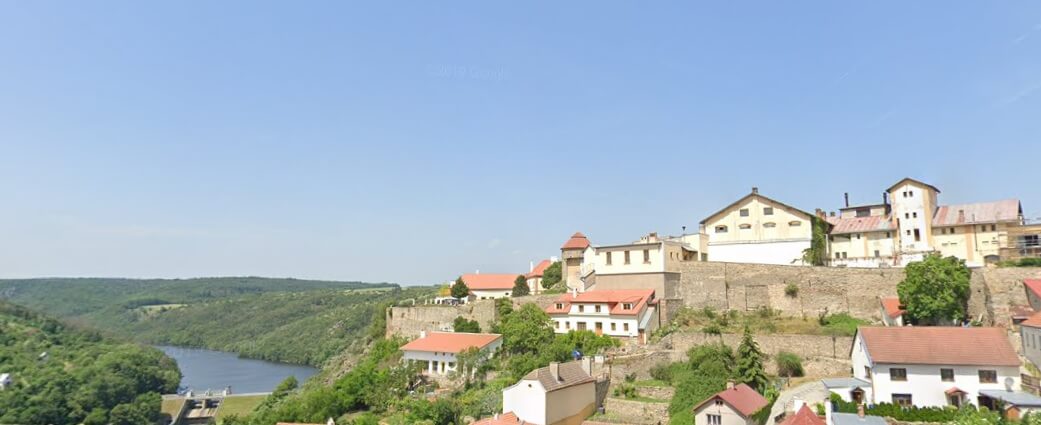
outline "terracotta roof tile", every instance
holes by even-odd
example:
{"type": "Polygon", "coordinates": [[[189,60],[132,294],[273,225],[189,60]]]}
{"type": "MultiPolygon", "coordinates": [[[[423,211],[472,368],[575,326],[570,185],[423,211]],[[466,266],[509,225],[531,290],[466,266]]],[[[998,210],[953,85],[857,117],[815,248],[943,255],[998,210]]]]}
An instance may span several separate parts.
{"type": "Polygon", "coordinates": [[[558,364],[558,374],[561,379],[556,379],[552,376],[549,365],[532,371],[525,376],[522,380],[538,380],[545,390],[549,392],[573,386],[595,381],[596,380],[584,370],[580,361],[572,361],[558,364]]]}
{"type": "Polygon", "coordinates": [[[1041,311],[1032,315],[1024,321],[1019,324],[1025,326],[1036,328],[1041,328],[1041,311]]]}
{"type": "Polygon", "coordinates": [[[584,249],[591,245],[586,236],[580,232],[577,232],[572,235],[570,239],[565,242],[561,249],[584,249]]]}
{"type": "Polygon", "coordinates": [[[731,388],[726,389],[701,402],[692,409],[696,411],[709,402],[718,399],[722,400],[734,409],[746,417],[753,415],[770,402],[749,386],[745,384],[738,384],[731,388]]]}
{"type": "Polygon", "coordinates": [[[474,347],[483,348],[500,339],[502,335],[496,334],[462,333],[446,332],[429,332],[426,337],[416,339],[408,343],[401,347],[401,351],[413,351],[436,352],[458,353],[463,351],[468,348],[474,347]]]}
{"type": "Polygon", "coordinates": [[[497,417],[485,418],[471,423],[471,425],[512,425],[521,423],[520,419],[512,412],[507,412],[502,414],[497,417]]]}
{"type": "Polygon", "coordinates": [[[803,405],[798,412],[793,415],[786,418],[779,425],[824,425],[827,423],[822,419],[807,405],[803,405]]]}
{"type": "Polygon", "coordinates": [[[465,274],[461,276],[464,283],[469,289],[474,290],[512,289],[518,274],[465,274]]]}
{"type": "Polygon", "coordinates": [[[1020,366],[1020,361],[1003,328],[989,327],[860,327],[857,332],[863,340],[870,359],[875,363],[902,364],[952,365],[1009,366],[1020,366]]]}
{"type": "Polygon", "coordinates": [[[1000,201],[966,204],[939,206],[933,218],[933,226],[946,226],[981,223],[991,223],[1013,221],[1018,221],[1020,214],[1020,202],[1014,198],[1000,201]]]}
{"type": "Polygon", "coordinates": [[[1023,282],[1027,290],[1028,290],[1036,296],[1041,298],[1041,279],[1025,279],[1023,282]]]}
{"type": "Polygon", "coordinates": [[[544,272],[552,263],[550,260],[546,259],[547,260],[543,260],[534,267],[533,270],[526,275],[526,278],[541,277],[543,276],[544,272]]]}
{"type": "Polygon", "coordinates": [[[887,315],[891,318],[895,318],[901,316],[907,311],[901,308],[901,304],[898,297],[882,297],[881,302],[887,315]]]}
{"type": "Polygon", "coordinates": [[[886,231],[891,231],[896,228],[888,216],[870,216],[866,217],[852,217],[848,218],[834,217],[828,217],[827,220],[833,227],[829,233],[834,234],[864,233],[886,231]]]}
{"type": "Polygon", "coordinates": [[[653,289],[635,289],[631,290],[597,290],[581,293],[576,296],[566,293],[546,307],[545,311],[550,315],[559,314],[568,314],[571,304],[601,303],[608,304],[609,313],[613,315],[638,315],[653,298],[655,293],[653,289]],[[632,304],[631,309],[625,309],[623,304],[632,304]],[[557,304],[562,304],[562,308],[557,308],[557,304]]]}

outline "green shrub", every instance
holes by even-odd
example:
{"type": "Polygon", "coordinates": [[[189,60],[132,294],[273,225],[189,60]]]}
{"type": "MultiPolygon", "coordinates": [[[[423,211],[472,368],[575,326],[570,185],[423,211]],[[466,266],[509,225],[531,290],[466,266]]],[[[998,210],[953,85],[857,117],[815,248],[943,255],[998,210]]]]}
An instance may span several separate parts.
{"type": "Polygon", "coordinates": [[[788,283],[786,286],[784,291],[786,296],[794,298],[798,296],[799,288],[796,284],[792,283],[788,283]]]}
{"type": "Polygon", "coordinates": [[[658,380],[671,383],[674,374],[672,364],[665,362],[661,362],[651,367],[649,372],[652,378],[658,380]]]}
{"type": "Polygon", "coordinates": [[[638,394],[636,387],[630,383],[626,382],[619,385],[614,389],[614,394],[616,397],[633,398],[637,398],[638,394]]]}
{"type": "Polygon", "coordinates": [[[846,312],[829,315],[825,315],[820,320],[822,326],[827,334],[841,336],[854,336],[858,327],[869,324],[868,322],[851,316],[846,312]]]}
{"type": "MultiPolygon", "coordinates": [[[[916,422],[953,423],[959,414],[959,410],[951,408],[935,407],[904,407],[884,402],[866,408],[864,414],[883,417],[890,417],[899,421],[916,422]]],[[[844,413],[857,413],[857,403],[843,401],[841,397],[836,394],[832,394],[830,399],[834,407],[834,411],[844,413]]],[[[975,409],[971,407],[967,409],[975,409]]]]}
{"type": "Polygon", "coordinates": [[[624,381],[627,383],[632,383],[636,381],[637,374],[634,372],[635,373],[631,373],[624,376],[624,381]]]}
{"type": "Polygon", "coordinates": [[[804,376],[804,370],[801,362],[802,360],[799,356],[793,353],[785,351],[781,351],[776,355],[776,360],[778,371],[778,375],[788,377],[799,377],[804,376]]]}

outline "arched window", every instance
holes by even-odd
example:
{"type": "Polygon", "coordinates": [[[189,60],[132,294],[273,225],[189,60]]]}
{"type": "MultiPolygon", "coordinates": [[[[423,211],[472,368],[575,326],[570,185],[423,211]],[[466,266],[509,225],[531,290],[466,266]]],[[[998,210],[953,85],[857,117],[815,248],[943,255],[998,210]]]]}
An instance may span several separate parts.
{"type": "Polygon", "coordinates": [[[715,227],[715,233],[727,233],[728,229],[727,226],[723,225],[720,225],[715,227]]]}
{"type": "Polygon", "coordinates": [[[767,222],[763,224],[764,229],[765,228],[774,228],[776,227],[776,223],[772,222],[767,222]]]}
{"type": "Polygon", "coordinates": [[[744,230],[746,229],[750,229],[751,228],[751,224],[750,224],[744,223],[746,224],[741,224],[740,223],[739,228],[744,230]]]}
{"type": "Polygon", "coordinates": [[[801,226],[802,222],[798,221],[791,221],[788,223],[790,227],[796,227],[801,226]]]}

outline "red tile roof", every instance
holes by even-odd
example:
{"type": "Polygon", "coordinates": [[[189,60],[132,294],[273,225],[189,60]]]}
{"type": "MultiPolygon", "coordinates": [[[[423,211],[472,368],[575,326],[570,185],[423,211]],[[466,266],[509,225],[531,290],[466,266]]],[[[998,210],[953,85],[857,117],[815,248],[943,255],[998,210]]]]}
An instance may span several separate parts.
{"type": "Polygon", "coordinates": [[[533,270],[526,275],[526,278],[542,277],[545,269],[552,265],[552,261],[548,260],[542,260],[539,264],[535,266],[533,270]]]}
{"type": "Polygon", "coordinates": [[[1025,279],[1023,282],[1025,287],[1037,297],[1041,297],[1041,279],[1025,279]]]}
{"type": "Polygon", "coordinates": [[[785,418],[786,419],[779,424],[781,425],[824,425],[826,424],[825,420],[821,419],[809,406],[804,404],[800,409],[800,410],[793,415],[785,418]]]}
{"type": "Polygon", "coordinates": [[[827,220],[833,227],[829,233],[836,234],[864,233],[886,231],[891,231],[896,228],[888,216],[870,216],[866,217],[852,217],[848,218],[834,217],[827,217],[827,220]]]}
{"type": "Polygon", "coordinates": [[[401,347],[401,351],[413,351],[436,352],[458,353],[472,347],[483,348],[502,338],[502,336],[498,334],[461,333],[447,332],[429,332],[425,338],[419,338],[408,343],[401,347]]]}
{"type": "Polygon", "coordinates": [[[512,412],[507,412],[500,415],[496,418],[495,417],[489,418],[485,418],[471,423],[471,425],[512,425],[521,423],[520,419],[512,412]]]}
{"type": "Polygon", "coordinates": [[[584,249],[591,245],[586,236],[580,232],[577,232],[572,235],[570,239],[565,242],[561,249],[584,249]]]}
{"type": "Polygon", "coordinates": [[[901,316],[907,311],[901,308],[901,304],[898,297],[882,297],[881,302],[887,315],[891,318],[895,318],[901,316]]]}
{"type": "Polygon", "coordinates": [[[993,223],[1019,220],[1021,208],[1019,200],[1013,199],[999,201],[967,204],[939,206],[933,218],[933,226],[947,226],[980,223],[993,223]]]}
{"type": "Polygon", "coordinates": [[[512,289],[518,274],[465,274],[461,276],[464,283],[470,290],[483,290],[512,289]]]}
{"type": "Polygon", "coordinates": [[[901,364],[956,365],[1004,366],[1020,366],[1019,358],[1009,341],[1005,329],[993,327],[859,327],[858,334],[863,340],[869,357],[874,363],[901,364]]]}
{"type": "Polygon", "coordinates": [[[1019,324],[1025,326],[1036,328],[1041,328],[1041,311],[1032,315],[1024,321],[1019,324]]]}
{"type": "Polygon", "coordinates": [[[636,289],[634,290],[597,290],[581,293],[575,296],[569,293],[563,295],[547,307],[545,311],[551,315],[569,313],[571,304],[608,303],[609,313],[613,315],[637,315],[643,310],[645,305],[654,298],[654,289],[636,289]],[[632,303],[631,309],[624,309],[622,304],[632,303]],[[557,304],[562,304],[561,308],[557,308],[557,304]]]}
{"type": "Polygon", "coordinates": [[[731,388],[726,389],[703,401],[693,408],[694,412],[698,410],[707,403],[717,399],[722,400],[745,417],[751,416],[767,405],[770,402],[750,387],[745,384],[739,384],[731,388]]]}

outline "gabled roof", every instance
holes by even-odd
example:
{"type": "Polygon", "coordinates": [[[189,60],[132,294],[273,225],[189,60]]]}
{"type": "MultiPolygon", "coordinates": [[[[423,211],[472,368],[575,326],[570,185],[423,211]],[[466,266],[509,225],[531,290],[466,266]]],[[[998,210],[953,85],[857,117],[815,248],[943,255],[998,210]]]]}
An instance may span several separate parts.
{"type": "Polygon", "coordinates": [[[652,289],[630,289],[628,290],[597,290],[580,293],[576,296],[569,293],[564,294],[544,309],[549,315],[560,314],[568,314],[571,304],[606,303],[609,307],[609,313],[613,315],[638,315],[653,297],[656,292],[652,289]],[[624,309],[624,304],[632,304],[632,308],[624,309]],[[561,308],[557,308],[557,304],[562,304],[561,308]]]}
{"type": "Polygon", "coordinates": [[[1041,329],[1041,312],[1040,312],[1031,315],[1025,320],[1019,324],[1022,326],[1026,326],[1041,329]]]}
{"type": "Polygon", "coordinates": [[[889,216],[869,216],[867,217],[851,217],[847,218],[835,217],[829,217],[825,220],[833,227],[828,234],[840,234],[863,233],[886,231],[891,231],[896,228],[891,220],[889,216]]]}
{"type": "Polygon", "coordinates": [[[719,399],[723,401],[746,418],[754,414],[767,405],[770,402],[749,386],[745,384],[739,384],[722,391],[694,406],[693,411],[698,411],[701,407],[710,402],[719,399]]]}
{"type": "Polygon", "coordinates": [[[881,297],[881,303],[888,317],[895,318],[900,316],[907,312],[903,308],[902,310],[900,301],[898,297],[881,297]]]}
{"type": "Polygon", "coordinates": [[[518,274],[464,274],[461,277],[465,285],[472,290],[483,290],[512,289],[518,274]]]}
{"type": "Polygon", "coordinates": [[[909,177],[906,177],[889,187],[886,191],[892,193],[893,189],[907,182],[913,183],[922,186],[927,187],[938,193],[940,193],[939,189],[932,185],[909,177]]]}
{"type": "Polygon", "coordinates": [[[496,417],[485,418],[472,423],[471,425],[508,425],[521,424],[520,419],[512,412],[506,412],[496,417]]]}
{"type": "Polygon", "coordinates": [[[1041,298],[1041,279],[1025,279],[1023,282],[1026,289],[1032,293],[1037,297],[1041,298]]]}
{"type": "Polygon", "coordinates": [[[795,414],[786,418],[779,425],[824,425],[827,423],[817,415],[809,406],[804,404],[795,414]]]}
{"type": "Polygon", "coordinates": [[[1018,221],[1022,210],[1019,200],[1013,199],[999,201],[965,204],[938,206],[933,218],[932,226],[947,226],[984,223],[1013,222],[1018,221]]]}
{"type": "Polygon", "coordinates": [[[522,380],[538,380],[546,392],[550,392],[569,387],[595,381],[593,377],[583,369],[581,361],[572,361],[558,364],[558,370],[559,380],[553,377],[550,366],[543,367],[532,371],[525,376],[522,380]]]}
{"type": "Polygon", "coordinates": [[[580,232],[576,232],[565,243],[561,248],[562,250],[569,249],[584,249],[588,247],[590,243],[586,236],[580,232]]]}
{"type": "Polygon", "coordinates": [[[859,327],[858,334],[863,340],[868,356],[873,363],[898,364],[1002,366],[1020,366],[1019,358],[1009,341],[1004,328],[991,327],[859,327]]]}
{"type": "Polygon", "coordinates": [[[543,260],[534,267],[531,272],[526,275],[526,278],[542,277],[544,272],[552,263],[550,260],[546,259],[547,260],[543,260]]]}
{"type": "Polygon", "coordinates": [[[401,347],[402,351],[444,352],[449,353],[459,353],[471,347],[484,348],[503,337],[498,334],[466,333],[444,332],[430,332],[425,337],[416,339],[408,343],[401,347]]]}
{"type": "Polygon", "coordinates": [[[782,207],[793,212],[804,216],[809,219],[812,219],[813,215],[804,211],[786,204],[760,194],[757,189],[753,189],[753,191],[747,195],[730,204],[702,220],[699,224],[704,224],[714,218],[724,213],[728,210],[743,203],[752,198],[757,198],[767,203],[771,203],[782,207]]]}

